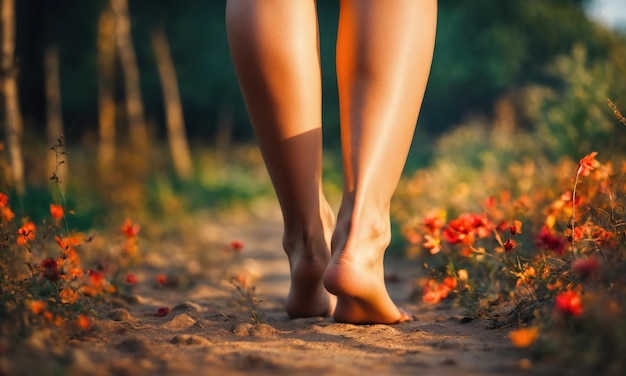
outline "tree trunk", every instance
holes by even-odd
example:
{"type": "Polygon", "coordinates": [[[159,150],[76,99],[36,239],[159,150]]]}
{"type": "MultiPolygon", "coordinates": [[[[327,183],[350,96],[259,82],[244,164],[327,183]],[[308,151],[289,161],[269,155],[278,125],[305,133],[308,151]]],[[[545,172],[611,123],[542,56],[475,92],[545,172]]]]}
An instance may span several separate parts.
{"type": "Polygon", "coordinates": [[[234,121],[234,112],[232,104],[222,104],[219,109],[217,121],[216,148],[220,155],[226,155],[230,148],[232,143],[232,136],[234,121]]]}
{"type": "Polygon", "coordinates": [[[131,35],[131,27],[127,0],[111,0],[112,9],[115,15],[115,25],[116,43],[120,57],[121,65],[124,77],[127,117],[131,141],[136,150],[141,158],[145,158],[147,150],[147,138],[148,134],[145,120],[140,88],[139,72],[134,48],[131,35]]]}
{"type": "Polygon", "coordinates": [[[98,55],[98,76],[99,126],[98,165],[101,178],[105,178],[109,176],[113,168],[115,159],[116,149],[115,141],[116,135],[116,103],[114,97],[115,61],[115,18],[110,9],[106,9],[101,13],[98,25],[98,39],[97,43],[98,55]]]}
{"type": "Polygon", "coordinates": [[[16,79],[17,73],[17,69],[14,64],[15,40],[15,5],[14,0],[2,0],[1,18],[2,26],[2,61],[1,65],[2,83],[2,93],[4,101],[6,145],[8,150],[14,187],[19,195],[23,195],[25,188],[23,159],[21,142],[22,136],[22,119],[19,107],[18,92],[16,79]]]}
{"type": "Polygon", "coordinates": [[[68,168],[66,159],[63,154],[65,148],[63,144],[63,128],[59,65],[59,54],[57,46],[48,46],[45,51],[44,62],[45,76],[46,109],[47,121],[46,132],[48,145],[56,145],[53,152],[49,152],[48,157],[48,169],[46,173],[48,177],[54,174],[61,190],[61,193],[65,191],[68,168]]]}
{"type": "Polygon", "coordinates": [[[192,161],[186,134],[185,127],[176,74],[169,46],[165,32],[163,28],[158,28],[153,31],[152,40],[153,48],[160,77],[164,101],[169,144],[171,151],[174,168],[177,175],[180,179],[188,180],[193,177],[193,170],[192,161]]]}

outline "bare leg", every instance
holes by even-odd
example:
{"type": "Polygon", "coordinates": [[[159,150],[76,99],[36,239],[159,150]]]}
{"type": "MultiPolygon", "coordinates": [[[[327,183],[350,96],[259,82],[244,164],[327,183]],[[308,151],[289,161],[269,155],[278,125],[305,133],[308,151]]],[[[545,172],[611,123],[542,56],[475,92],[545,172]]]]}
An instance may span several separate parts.
{"type": "Polygon", "coordinates": [[[385,250],[390,241],[390,201],[399,180],[408,152],[422,101],[431,64],[435,36],[437,5],[436,0],[405,1],[401,0],[341,0],[341,6],[337,47],[337,62],[345,181],[343,197],[332,242],[332,260],[325,273],[324,282],[327,290],[339,297],[334,315],[335,321],[355,323],[394,323],[409,319],[409,315],[398,309],[389,297],[384,281],[383,260],[385,250]]]}
{"type": "Polygon", "coordinates": [[[291,285],[286,304],[286,311],[292,318],[333,314],[336,299],[323,288],[322,277],[330,259],[329,243],[334,225],[334,216],[322,192],[321,185],[321,86],[316,9],[314,0],[264,0],[260,1],[228,0],[226,17],[229,45],[245,103],[281,207],[284,221],[283,245],[290,263],[291,285]]]}

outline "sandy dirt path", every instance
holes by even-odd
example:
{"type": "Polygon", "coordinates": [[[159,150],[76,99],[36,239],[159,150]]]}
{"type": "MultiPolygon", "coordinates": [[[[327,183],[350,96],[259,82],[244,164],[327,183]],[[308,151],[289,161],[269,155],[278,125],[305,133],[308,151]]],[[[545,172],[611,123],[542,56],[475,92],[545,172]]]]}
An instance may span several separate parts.
{"type": "MultiPolygon", "coordinates": [[[[334,323],[331,318],[288,319],[282,308],[289,283],[287,260],[280,249],[281,226],[276,214],[249,220],[239,220],[235,217],[219,222],[208,219],[198,226],[199,247],[191,252],[221,252],[231,239],[239,239],[245,246],[238,258],[212,267],[187,281],[183,275],[176,286],[158,288],[151,282],[164,261],[162,253],[178,251],[165,241],[148,256],[146,265],[136,274],[140,281],[132,293],[132,299],[108,302],[97,307],[98,317],[89,333],[57,349],[43,349],[35,336],[29,343],[28,351],[22,351],[3,368],[12,374],[131,375],[327,375],[496,375],[564,374],[544,365],[533,364],[529,371],[521,368],[520,361],[527,355],[511,346],[507,329],[488,329],[488,322],[481,320],[462,320],[461,311],[427,305],[410,295],[421,267],[415,262],[404,260],[388,260],[387,274],[395,276],[389,286],[391,297],[402,307],[416,314],[418,320],[394,325],[355,325],[334,323]],[[259,301],[259,324],[253,324],[250,307],[230,282],[230,276],[241,272],[249,273],[256,287],[254,295],[259,301]],[[41,354],[51,353],[56,361],[52,370],[45,364],[50,359],[41,354]],[[154,314],[162,306],[172,310],[161,318],[154,314]]],[[[185,255],[193,270],[204,267],[190,255],[185,255]]]]}

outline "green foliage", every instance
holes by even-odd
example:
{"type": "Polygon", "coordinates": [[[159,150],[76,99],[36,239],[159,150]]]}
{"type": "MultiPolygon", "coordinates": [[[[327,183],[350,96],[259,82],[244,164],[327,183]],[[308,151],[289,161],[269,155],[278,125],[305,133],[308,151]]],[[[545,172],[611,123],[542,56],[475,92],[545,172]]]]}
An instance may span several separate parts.
{"type": "MultiPolygon", "coordinates": [[[[462,121],[469,114],[489,116],[495,102],[505,93],[532,84],[554,88],[550,73],[543,68],[557,56],[569,53],[576,43],[588,50],[588,66],[601,65],[608,61],[615,66],[620,75],[626,73],[624,38],[597,25],[586,17],[583,0],[562,1],[488,0],[466,1],[454,0],[440,3],[437,38],[431,75],[420,118],[420,127],[432,134],[439,134],[462,121]]],[[[234,131],[235,140],[247,140],[253,137],[232,66],[227,44],[224,21],[225,2],[155,0],[129,3],[133,37],[141,75],[142,92],[147,116],[161,137],[165,132],[162,95],[151,46],[151,33],[156,27],[163,26],[168,37],[177,74],[189,134],[206,144],[215,136],[220,112],[227,108],[235,108],[234,131]]],[[[59,44],[61,56],[61,81],[66,132],[70,139],[77,139],[89,132],[95,133],[97,114],[97,61],[96,40],[98,16],[107,3],[101,0],[59,1],[26,0],[17,2],[17,54],[21,70],[20,93],[27,127],[39,132],[45,121],[45,104],[43,84],[43,50],[50,43],[59,44]]],[[[334,58],[339,5],[335,2],[318,2],[322,71],[324,139],[328,147],[339,148],[339,122],[334,58]]],[[[118,70],[117,78],[120,89],[123,77],[118,70]]],[[[123,100],[123,92],[118,92],[118,100],[123,100]]]]}
{"type": "Polygon", "coordinates": [[[554,88],[542,87],[529,87],[526,92],[527,116],[535,127],[536,140],[542,145],[542,150],[554,160],[564,156],[581,156],[600,147],[605,151],[620,150],[626,141],[626,133],[616,131],[615,118],[607,106],[607,98],[615,98],[623,87],[616,68],[608,62],[604,61],[590,63],[586,49],[578,44],[569,56],[560,56],[547,68],[547,72],[558,81],[554,88]]]}

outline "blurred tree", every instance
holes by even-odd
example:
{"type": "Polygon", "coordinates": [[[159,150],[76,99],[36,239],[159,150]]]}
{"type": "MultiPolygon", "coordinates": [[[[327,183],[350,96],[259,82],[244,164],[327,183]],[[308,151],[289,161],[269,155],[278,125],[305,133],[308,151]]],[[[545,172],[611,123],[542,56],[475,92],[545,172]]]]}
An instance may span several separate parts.
{"type": "MultiPolygon", "coordinates": [[[[419,128],[433,134],[439,134],[475,115],[491,117],[496,105],[507,96],[513,97],[527,85],[557,86],[558,80],[543,69],[559,55],[568,54],[576,43],[585,47],[590,64],[608,59],[617,67],[626,63],[626,45],[623,38],[591,21],[585,13],[585,0],[528,1],[524,0],[448,0],[440,2],[437,39],[432,70],[420,118],[419,128]]],[[[252,135],[229,56],[224,27],[224,2],[197,0],[153,0],[129,2],[133,39],[146,121],[158,124],[157,135],[164,138],[167,131],[160,80],[151,43],[151,32],[158,23],[164,25],[177,75],[181,101],[188,133],[195,142],[206,144],[218,139],[219,125],[230,122],[219,120],[232,118],[232,138],[234,142],[251,139],[252,135]]],[[[29,75],[20,75],[20,93],[26,123],[29,128],[39,130],[45,118],[42,78],[38,76],[46,43],[41,36],[49,31],[40,26],[53,21],[57,33],[61,64],[61,79],[66,136],[78,138],[94,124],[97,115],[96,44],[97,21],[106,0],[21,0],[16,3],[18,14],[18,54],[21,66],[29,75]]],[[[326,145],[338,146],[338,112],[334,61],[336,32],[339,6],[337,1],[318,1],[321,61],[323,72],[323,110],[326,145]]],[[[520,127],[531,128],[532,119],[518,119],[520,127]]],[[[519,108],[514,108],[513,117],[520,116],[519,108]]]]}
{"type": "Polygon", "coordinates": [[[169,45],[163,27],[158,27],[153,32],[153,47],[157,65],[161,81],[165,106],[167,133],[175,172],[180,179],[189,180],[193,177],[193,167],[185,129],[185,125],[180,98],[176,73],[172,60],[169,45]]]}
{"type": "Polygon", "coordinates": [[[19,195],[23,195],[25,189],[23,157],[22,154],[22,118],[19,104],[16,77],[18,70],[15,64],[14,58],[15,44],[15,4],[14,0],[2,0],[1,6],[2,40],[2,61],[1,65],[2,83],[2,93],[4,101],[4,121],[6,140],[12,172],[13,185],[19,195]]]}
{"type": "Polygon", "coordinates": [[[114,95],[115,65],[115,19],[110,8],[105,6],[100,16],[98,23],[97,54],[98,60],[98,98],[99,118],[98,125],[99,129],[98,152],[98,163],[100,176],[103,179],[110,175],[115,159],[116,147],[115,143],[116,135],[116,120],[117,106],[114,95]]]}
{"type": "Polygon", "coordinates": [[[121,66],[124,76],[127,121],[130,132],[130,141],[136,151],[138,156],[146,157],[148,132],[144,114],[144,110],[141,92],[139,70],[131,33],[131,26],[127,0],[111,0],[111,5],[115,18],[115,23],[116,45],[119,53],[121,66]]]}

